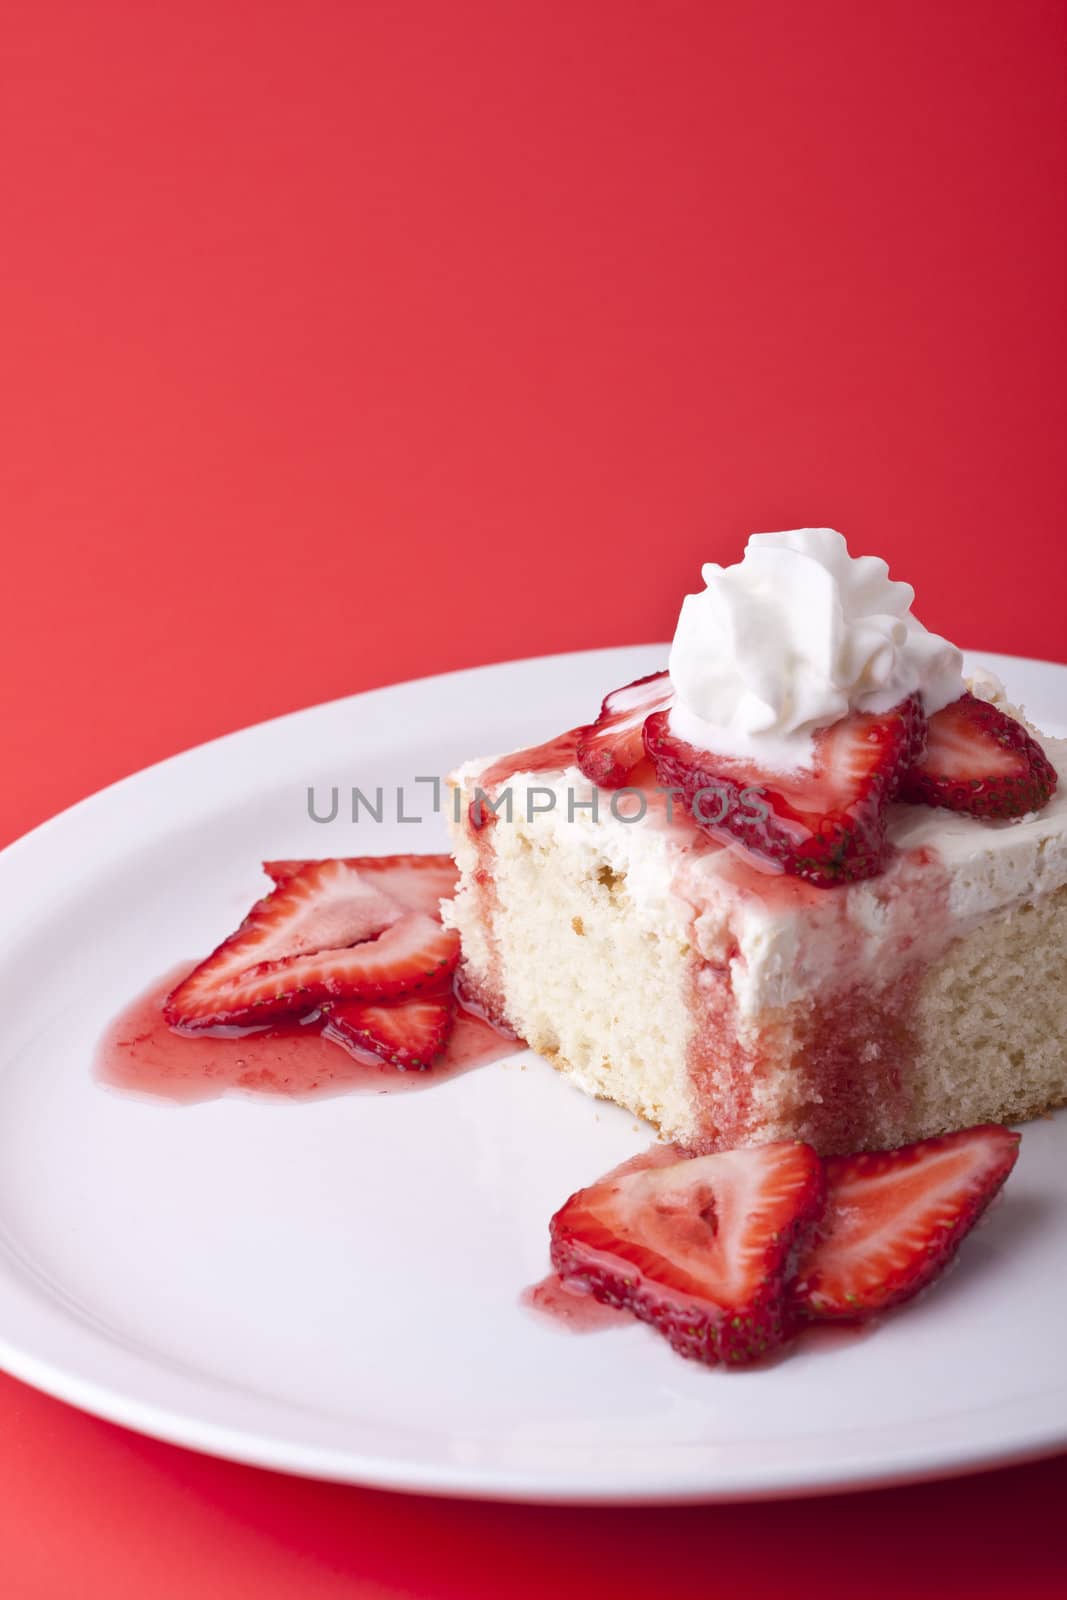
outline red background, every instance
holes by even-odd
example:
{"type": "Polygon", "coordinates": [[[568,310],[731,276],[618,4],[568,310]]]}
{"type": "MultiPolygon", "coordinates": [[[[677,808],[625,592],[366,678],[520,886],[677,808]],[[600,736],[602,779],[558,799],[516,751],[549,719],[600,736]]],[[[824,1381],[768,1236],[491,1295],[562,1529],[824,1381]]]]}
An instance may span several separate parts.
{"type": "MultiPolygon", "coordinates": [[[[484,0],[249,0],[159,5],[8,0],[0,42],[2,584],[0,588],[1,842],[123,772],[245,722],[397,678],[510,656],[664,637],[704,558],[733,559],[748,530],[831,522],[917,585],[922,619],[965,644],[1064,658],[1066,20],[1059,0],[855,4],[855,0],[484,0]]],[[[781,1507],[613,1513],[449,1505],[288,1481],[197,1458],[88,1420],[5,1379],[0,1388],[0,1578],[14,1597],[140,1595],[476,1596],[646,1592],[656,1585],[786,1592],[1003,1592],[1061,1593],[1052,1547],[1067,1480],[1064,1460],[959,1483],[781,1507]]]]}

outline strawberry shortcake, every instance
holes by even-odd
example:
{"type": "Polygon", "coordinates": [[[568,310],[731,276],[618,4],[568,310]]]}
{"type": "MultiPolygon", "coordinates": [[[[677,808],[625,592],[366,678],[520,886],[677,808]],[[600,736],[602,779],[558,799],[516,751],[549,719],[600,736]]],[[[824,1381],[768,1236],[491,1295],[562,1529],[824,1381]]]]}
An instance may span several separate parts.
{"type": "Polygon", "coordinates": [[[465,764],[453,777],[458,892],[443,914],[460,936],[462,991],[585,1090],[639,1114],[689,1151],[708,1152],[773,1141],[804,1141],[823,1154],[897,1146],[975,1124],[1024,1120],[1067,1102],[1067,800],[1057,779],[1067,770],[1067,744],[1032,730],[989,675],[965,682],[960,652],[912,616],[913,591],[875,557],[852,558],[841,535],[826,528],[753,536],[737,565],[704,567],[705,590],[684,600],[667,670],[609,693],[595,721],[534,750],[465,764]]]}

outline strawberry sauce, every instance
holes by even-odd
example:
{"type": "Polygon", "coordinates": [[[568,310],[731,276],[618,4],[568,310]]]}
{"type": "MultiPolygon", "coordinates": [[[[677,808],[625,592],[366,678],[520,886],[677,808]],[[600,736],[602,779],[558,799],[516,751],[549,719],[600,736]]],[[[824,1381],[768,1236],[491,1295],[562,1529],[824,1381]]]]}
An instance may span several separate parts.
{"type": "Polygon", "coordinates": [[[480,772],[476,780],[476,785],[490,795],[502,781],[517,774],[561,772],[575,764],[579,730],[575,728],[558,735],[542,744],[506,754],[480,772]]]}
{"type": "Polygon", "coordinates": [[[824,983],[812,995],[758,1014],[757,1023],[741,1028],[730,966],[741,957],[736,943],[713,960],[695,958],[691,974],[691,1007],[699,1022],[691,1041],[689,1065],[696,1104],[705,1109],[696,1144],[699,1150],[729,1149],[749,1143],[779,1125],[826,1153],[894,1146],[904,1137],[912,1112],[914,1065],[922,1048],[915,1022],[920,984],[948,942],[948,878],[938,857],[926,849],[896,855],[887,871],[869,886],[869,906],[877,909],[880,929],[879,960],[873,966],[866,957],[864,929],[850,918],[852,901],[837,891],[820,889],[784,875],[764,874],[736,860],[726,866],[732,885],[778,911],[803,911],[802,932],[831,952],[824,983]]]}
{"type": "MultiPolygon", "coordinates": [[[[545,1278],[521,1292],[520,1303],[523,1307],[554,1323],[562,1332],[573,1334],[591,1334],[626,1325],[634,1325],[636,1320],[630,1312],[601,1304],[590,1294],[569,1284],[556,1273],[549,1273],[545,1278]]],[[[877,1320],[866,1321],[810,1324],[799,1328],[791,1342],[796,1351],[810,1355],[829,1354],[854,1346],[877,1332],[877,1320]]],[[[760,1366],[771,1366],[793,1351],[789,1345],[770,1353],[760,1366]]]]}
{"type": "Polygon", "coordinates": [[[154,983],[111,1022],[98,1046],[94,1069],[97,1080],[116,1089],[179,1103],[211,1100],[231,1090],[296,1100],[353,1092],[383,1094],[428,1088],[523,1047],[472,1012],[460,1006],[450,1040],[442,1054],[427,1071],[401,1072],[372,1053],[355,1056],[320,1036],[317,1019],[258,1030],[229,1030],[226,1036],[189,1035],[169,1028],[162,1015],[162,1000],[190,969],[184,963],[154,983]]]}
{"type": "Polygon", "coordinates": [[[570,1333],[589,1333],[633,1322],[632,1314],[600,1303],[591,1294],[570,1285],[556,1273],[551,1273],[541,1281],[527,1288],[519,1298],[522,1305],[550,1319],[570,1333]]]}

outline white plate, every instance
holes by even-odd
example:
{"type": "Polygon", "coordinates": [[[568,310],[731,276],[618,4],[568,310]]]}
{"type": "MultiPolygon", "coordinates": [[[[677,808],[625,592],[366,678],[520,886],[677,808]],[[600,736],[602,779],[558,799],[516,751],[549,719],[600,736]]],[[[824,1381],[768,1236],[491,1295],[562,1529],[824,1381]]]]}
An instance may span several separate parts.
{"type": "MultiPolygon", "coordinates": [[[[281,1102],[238,1096],[182,1107],[109,1092],[90,1076],[94,1044],[111,1015],[168,967],[213,945],[263,887],[256,865],[263,856],[443,849],[443,821],[316,825],[307,817],[306,787],[395,787],[474,755],[542,738],[587,716],[605,690],[661,663],[662,646],[517,662],[384,689],[258,726],[184,754],[114,786],[49,822],[0,856],[0,1364],[20,1378],[94,1413],[168,1440],[236,1459],[320,1477],[424,1491],[557,1501],[667,1501],[813,1492],[956,1471],[1046,1452],[1067,1443],[1067,1391],[1062,1352],[1067,1236],[1067,1120],[1031,1124],[1009,1189],[946,1283],[866,1337],[799,1350],[765,1371],[722,1373],[685,1362],[640,1325],[570,1335],[519,1306],[520,1291],[547,1271],[546,1221],[567,1194],[650,1140],[627,1114],[584,1098],[528,1052],[414,1095],[281,1102]]],[[[984,656],[1041,723],[1061,731],[1067,711],[1067,667],[984,656]]],[[[429,808],[430,786],[420,785],[408,809],[429,808]]]]}

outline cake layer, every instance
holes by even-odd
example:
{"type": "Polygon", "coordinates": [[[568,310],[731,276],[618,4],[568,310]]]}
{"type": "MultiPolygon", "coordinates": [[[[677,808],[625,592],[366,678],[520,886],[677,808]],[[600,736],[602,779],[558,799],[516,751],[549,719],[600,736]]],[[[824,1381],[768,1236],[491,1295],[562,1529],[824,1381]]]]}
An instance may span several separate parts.
{"type": "MultiPolygon", "coordinates": [[[[1067,784],[1041,813],[1009,823],[981,822],[924,807],[894,806],[889,833],[898,853],[882,876],[830,891],[762,871],[739,850],[712,842],[657,794],[650,775],[630,794],[595,791],[567,760],[565,744],[556,751],[557,770],[522,771],[523,757],[467,765],[455,777],[462,794],[453,841],[462,881],[449,916],[462,937],[465,980],[487,1006],[580,1087],[644,1116],[666,1135],[699,1149],[780,1138],[805,1138],[824,1152],[894,1145],[978,1121],[1030,1118],[1067,1100],[1067,784]],[[499,803],[497,816],[478,803],[480,787],[499,803]]],[[[1067,779],[1067,741],[1045,740],[1049,756],[1067,779]]]]}

